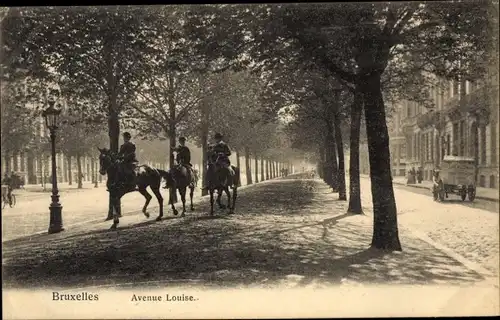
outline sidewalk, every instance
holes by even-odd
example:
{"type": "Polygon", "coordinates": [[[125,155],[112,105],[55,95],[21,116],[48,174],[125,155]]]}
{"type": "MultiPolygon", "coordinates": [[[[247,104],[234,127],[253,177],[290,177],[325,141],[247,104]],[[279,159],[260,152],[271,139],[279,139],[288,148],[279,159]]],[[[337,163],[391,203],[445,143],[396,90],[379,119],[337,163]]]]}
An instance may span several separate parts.
{"type": "MultiPolygon", "coordinates": [[[[497,189],[490,188],[476,187],[476,199],[480,199],[499,202],[499,190],[497,189]]],[[[421,184],[415,183],[417,184],[407,184],[407,178],[400,176],[394,176],[393,179],[393,184],[401,185],[405,185],[410,187],[430,190],[432,187],[432,181],[423,180],[421,184]]],[[[365,175],[361,174],[360,177],[369,179],[369,175],[365,175]]]]}
{"type": "MultiPolygon", "coordinates": [[[[418,299],[409,299],[402,302],[406,308],[412,308],[414,315],[485,314],[498,314],[498,303],[477,308],[460,302],[449,307],[450,300],[466,293],[467,299],[483,299],[469,290],[481,287],[489,298],[498,296],[498,289],[484,275],[470,269],[414,235],[405,228],[400,228],[400,239],[403,246],[403,252],[387,252],[370,249],[373,221],[370,215],[345,215],[347,202],[339,201],[326,185],[318,180],[299,180],[299,175],[265,182],[240,190],[235,215],[217,214],[211,218],[205,213],[187,213],[186,218],[170,217],[160,222],[148,221],[138,215],[122,218],[118,231],[108,231],[109,222],[83,226],[55,235],[41,235],[31,239],[16,240],[5,243],[3,253],[4,287],[71,287],[83,288],[108,286],[112,287],[129,286],[154,287],[177,284],[214,288],[244,287],[249,288],[296,288],[325,289],[334,286],[353,288],[386,285],[423,285],[436,291],[436,295],[420,295],[418,299]],[[449,289],[441,296],[437,291],[445,287],[449,289]]],[[[392,300],[385,302],[395,315],[403,313],[402,304],[394,305],[392,300]]],[[[208,206],[207,198],[203,198],[198,206],[208,206]]]]}

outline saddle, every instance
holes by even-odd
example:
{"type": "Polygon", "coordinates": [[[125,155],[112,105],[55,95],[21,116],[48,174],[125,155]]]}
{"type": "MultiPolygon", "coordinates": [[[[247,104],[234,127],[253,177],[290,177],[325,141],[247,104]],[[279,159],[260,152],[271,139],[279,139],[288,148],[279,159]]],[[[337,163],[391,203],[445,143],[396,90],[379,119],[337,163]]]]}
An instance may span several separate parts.
{"type": "Polygon", "coordinates": [[[221,168],[228,169],[229,172],[231,176],[235,176],[235,172],[233,167],[230,163],[229,158],[223,153],[219,153],[217,156],[215,163],[215,171],[216,171],[221,168]]]}

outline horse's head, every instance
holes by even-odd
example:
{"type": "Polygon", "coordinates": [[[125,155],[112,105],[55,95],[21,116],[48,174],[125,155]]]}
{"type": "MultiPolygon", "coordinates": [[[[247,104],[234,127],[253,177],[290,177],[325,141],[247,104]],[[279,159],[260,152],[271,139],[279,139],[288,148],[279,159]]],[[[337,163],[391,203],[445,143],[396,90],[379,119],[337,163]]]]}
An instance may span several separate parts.
{"type": "Polygon", "coordinates": [[[99,163],[100,165],[99,172],[101,175],[105,175],[110,167],[115,163],[115,158],[112,151],[105,148],[96,148],[98,149],[100,153],[99,158],[99,163]]]}

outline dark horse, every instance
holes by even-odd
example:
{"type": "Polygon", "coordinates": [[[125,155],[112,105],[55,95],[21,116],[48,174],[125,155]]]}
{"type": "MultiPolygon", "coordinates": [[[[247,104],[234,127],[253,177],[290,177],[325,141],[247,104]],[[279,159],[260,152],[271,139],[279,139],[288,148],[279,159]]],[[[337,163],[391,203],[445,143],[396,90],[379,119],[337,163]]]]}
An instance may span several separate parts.
{"type": "Polygon", "coordinates": [[[197,173],[194,169],[191,173],[188,170],[184,165],[178,164],[169,170],[168,173],[171,178],[167,179],[167,182],[165,188],[169,188],[169,202],[175,215],[179,214],[174,205],[177,201],[177,189],[181,197],[183,208],[181,215],[184,218],[186,210],[185,206],[186,198],[186,192],[188,187],[190,190],[190,207],[191,211],[194,211],[193,198],[195,188],[198,180],[197,173]]]}
{"type": "Polygon", "coordinates": [[[209,162],[207,174],[207,180],[210,197],[211,210],[209,215],[213,215],[214,211],[214,191],[217,190],[218,192],[217,202],[220,208],[224,208],[220,201],[221,200],[222,192],[225,192],[228,198],[228,206],[230,214],[234,213],[236,199],[237,197],[237,189],[240,184],[240,175],[239,168],[231,165],[232,173],[229,167],[227,156],[221,153],[219,153],[214,164],[209,162]],[[231,194],[229,190],[231,186],[233,190],[232,200],[231,198],[231,194]]]}
{"type": "Polygon", "coordinates": [[[149,218],[149,214],[146,209],[153,197],[145,190],[149,186],[158,200],[160,213],[156,220],[159,221],[163,215],[163,198],[160,192],[161,179],[164,178],[168,181],[172,179],[168,172],[145,165],[138,166],[136,169],[136,175],[134,185],[128,184],[124,184],[124,177],[121,172],[117,154],[105,148],[102,149],[98,148],[100,152],[99,160],[100,162],[100,167],[99,171],[101,175],[107,174],[107,184],[113,208],[113,224],[110,229],[116,229],[119,222],[119,217],[121,214],[121,209],[118,201],[126,194],[134,191],[138,191],[145,197],[146,201],[143,207],[142,211],[145,216],[149,218]]]}

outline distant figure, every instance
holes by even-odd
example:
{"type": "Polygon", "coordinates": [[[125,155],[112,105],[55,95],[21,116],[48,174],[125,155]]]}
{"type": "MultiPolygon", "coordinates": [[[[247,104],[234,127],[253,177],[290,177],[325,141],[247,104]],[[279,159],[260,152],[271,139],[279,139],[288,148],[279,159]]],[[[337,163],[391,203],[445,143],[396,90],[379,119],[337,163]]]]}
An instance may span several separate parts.
{"type": "MultiPolygon", "coordinates": [[[[435,193],[438,192],[440,178],[439,173],[440,173],[440,169],[439,168],[435,168],[433,171],[432,181],[433,183],[432,190],[431,190],[433,194],[437,194],[435,193]]],[[[436,200],[439,198],[436,196],[433,198],[436,200]]]]}
{"type": "Polygon", "coordinates": [[[9,205],[11,205],[12,201],[13,180],[11,175],[10,177],[6,172],[5,175],[3,179],[2,180],[2,184],[7,186],[7,198],[9,202],[9,205]]]}
{"type": "Polygon", "coordinates": [[[423,168],[421,167],[419,167],[417,173],[417,181],[420,185],[422,183],[423,179],[423,168]]]}
{"type": "Polygon", "coordinates": [[[408,172],[407,184],[415,184],[416,180],[415,176],[416,174],[415,167],[412,167],[408,172]]]}

